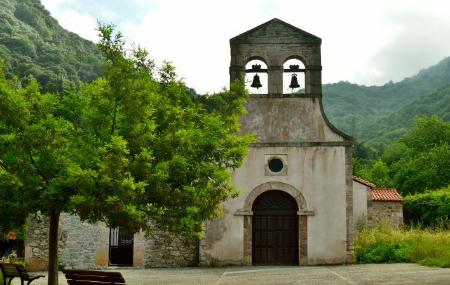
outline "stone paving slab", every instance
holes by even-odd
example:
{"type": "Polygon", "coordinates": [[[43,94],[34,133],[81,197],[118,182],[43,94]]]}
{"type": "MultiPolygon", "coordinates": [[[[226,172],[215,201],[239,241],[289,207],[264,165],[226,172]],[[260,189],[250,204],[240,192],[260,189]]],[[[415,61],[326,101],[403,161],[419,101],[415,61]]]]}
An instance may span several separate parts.
{"type": "MultiPolygon", "coordinates": [[[[236,267],[214,268],[185,268],[163,269],[132,269],[116,268],[111,271],[121,271],[129,285],[195,285],[267,285],[323,285],[360,284],[364,285],[379,284],[393,285],[397,284],[420,285],[424,284],[443,285],[450,285],[450,269],[426,267],[414,264],[369,264],[367,265],[325,266],[291,267],[236,267]]],[[[36,285],[48,284],[46,279],[40,279],[31,284],[36,285]]],[[[64,275],[60,274],[59,284],[67,284],[64,275]]],[[[13,285],[21,283],[16,280],[13,285]]]]}

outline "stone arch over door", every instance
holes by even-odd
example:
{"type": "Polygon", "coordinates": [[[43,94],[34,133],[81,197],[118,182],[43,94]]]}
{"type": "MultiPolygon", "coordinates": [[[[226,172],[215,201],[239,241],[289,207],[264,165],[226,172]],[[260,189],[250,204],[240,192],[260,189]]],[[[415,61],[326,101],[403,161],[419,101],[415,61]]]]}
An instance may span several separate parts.
{"type": "Polygon", "coordinates": [[[241,212],[246,212],[251,213],[253,204],[256,198],[263,193],[270,190],[277,190],[285,192],[289,194],[296,200],[300,214],[304,212],[312,212],[308,210],[306,200],[300,191],[291,185],[286,183],[280,182],[267,182],[258,186],[251,191],[246,198],[241,212]]]}
{"type": "Polygon", "coordinates": [[[251,191],[246,198],[243,206],[241,210],[235,213],[235,215],[243,216],[244,220],[244,226],[243,263],[246,265],[252,265],[252,215],[253,217],[252,207],[255,200],[258,196],[267,191],[273,190],[277,190],[285,192],[291,195],[296,201],[298,206],[299,224],[298,231],[299,229],[299,265],[307,265],[307,247],[308,243],[307,238],[307,216],[314,215],[314,212],[308,209],[306,201],[304,197],[300,191],[291,185],[281,182],[267,182],[258,186],[251,191]]]}

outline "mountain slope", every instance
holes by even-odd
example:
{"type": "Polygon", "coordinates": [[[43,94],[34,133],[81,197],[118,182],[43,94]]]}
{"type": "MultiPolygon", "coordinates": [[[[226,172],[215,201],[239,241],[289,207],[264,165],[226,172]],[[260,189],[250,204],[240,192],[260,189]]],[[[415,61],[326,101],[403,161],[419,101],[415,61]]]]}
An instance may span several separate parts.
{"type": "Polygon", "coordinates": [[[32,75],[39,81],[44,91],[62,92],[66,85],[75,85],[82,81],[90,81],[101,75],[100,53],[94,43],[83,39],[77,35],[62,28],[42,5],[39,0],[0,0],[0,57],[5,63],[8,76],[16,75],[20,77],[32,75]]]}
{"type": "Polygon", "coordinates": [[[323,97],[325,111],[331,122],[341,129],[357,138],[368,138],[368,131],[374,123],[383,118],[388,116],[421,97],[432,93],[450,84],[450,57],[443,60],[437,64],[421,71],[416,75],[405,79],[397,83],[388,83],[382,86],[364,86],[343,82],[332,84],[324,84],[323,89],[324,99],[323,97]]]}
{"type": "Polygon", "coordinates": [[[447,87],[439,90],[431,94],[421,97],[415,101],[401,108],[401,109],[369,126],[369,127],[365,135],[368,139],[364,145],[380,149],[384,146],[400,138],[407,130],[413,126],[414,118],[418,116],[428,116],[435,115],[446,121],[450,121],[450,85],[447,87]]]}

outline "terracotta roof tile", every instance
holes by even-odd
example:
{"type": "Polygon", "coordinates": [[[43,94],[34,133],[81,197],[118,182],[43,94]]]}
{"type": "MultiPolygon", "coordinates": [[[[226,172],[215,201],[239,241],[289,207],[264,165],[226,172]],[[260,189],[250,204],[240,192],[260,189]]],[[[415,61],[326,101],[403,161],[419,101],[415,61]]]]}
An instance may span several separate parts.
{"type": "Polygon", "coordinates": [[[373,188],[371,193],[372,201],[384,201],[401,202],[403,199],[401,195],[399,194],[395,188],[373,188]]]}
{"type": "Polygon", "coordinates": [[[353,181],[355,181],[367,186],[373,189],[374,187],[375,189],[376,185],[359,177],[355,176],[353,176],[353,181]]]}

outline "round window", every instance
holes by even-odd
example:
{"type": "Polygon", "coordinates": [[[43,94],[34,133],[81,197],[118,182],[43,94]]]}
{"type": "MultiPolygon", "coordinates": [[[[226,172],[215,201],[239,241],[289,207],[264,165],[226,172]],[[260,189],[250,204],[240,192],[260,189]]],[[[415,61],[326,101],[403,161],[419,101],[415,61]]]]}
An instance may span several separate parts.
{"type": "Polygon", "coordinates": [[[281,159],[277,158],[271,158],[268,163],[268,166],[271,171],[276,173],[281,171],[283,168],[284,167],[283,162],[281,159]]]}

